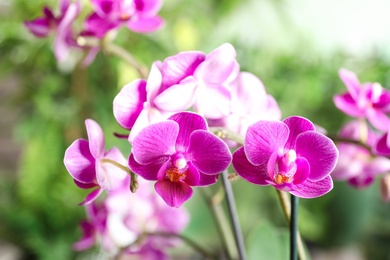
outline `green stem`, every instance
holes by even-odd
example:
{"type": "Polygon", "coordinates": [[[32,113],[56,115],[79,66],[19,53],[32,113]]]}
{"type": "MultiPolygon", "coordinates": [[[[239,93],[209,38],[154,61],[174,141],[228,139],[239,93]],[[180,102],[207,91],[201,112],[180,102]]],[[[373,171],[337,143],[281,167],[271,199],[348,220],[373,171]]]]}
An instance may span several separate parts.
{"type": "MultiPolygon", "coordinates": [[[[282,208],[283,211],[286,218],[287,223],[290,224],[291,208],[290,202],[286,192],[281,191],[277,189],[275,189],[277,192],[282,208]]],[[[298,228],[296,233],[297,235],[297,243],[298,255],[300,260],[307,260],[306,255],[304,247],[302,238],[301,237],[298,228]]]]}
{"type": "Polygon", "coordinates": [[[119,168],[129,174],[131,177],[130,189],[133,193],[137,190],[139,185],[137,179],[137,175],[132,172],[129,168],[117,162],[110,159],[105,158],[100,160],[102,161],[100,162],[105,163],[109,163],[119,168]]]}
{"type": "Polygon", "coordinates": [[[222,181],[224,188],[226,196],[226,200],[231,221],[233,228],[234,236],[240,260],[245,260],[247,259],[244,241],[241,229],[235,204],[235,198],[234,200],[233,190],[230,182],[228,179],[228,172],[226,169],[222,174],[222,181]]]}
{"type": "Polygon", "coordinates": [[[295,196],[291,194],[291,209],[290,228],[290,259],[292,260],[296,260],[298,259],[297,248],[297,234],[298,226],[297,228],[298,222],[298,198],[295,196]]]}

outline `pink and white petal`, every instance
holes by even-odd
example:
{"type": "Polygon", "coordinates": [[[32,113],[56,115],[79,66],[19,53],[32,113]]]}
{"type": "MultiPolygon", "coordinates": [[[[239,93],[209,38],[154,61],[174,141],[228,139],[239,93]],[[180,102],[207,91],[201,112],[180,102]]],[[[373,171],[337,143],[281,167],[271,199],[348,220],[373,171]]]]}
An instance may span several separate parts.
{"type": "Polygon", "coordinates": [[[269,95],[267,95],[267,103],[265,115],[265,120],[275,120],[277,121],[281,119],[282,115],[282,114],[277,102],[273,96],[269,95]]]}
{"type": "Polygon", "coordinates": [[[191,134],[196,130],[208,130],[207,122],[204,118],[197,114],[192,112],[183,112],[172,115],[168,119],[176,122],[179,126],[179,130],[176,141],[176,151],[179,152],[185,153],[190,146],[191,134]]]}
{"type": "Polygon", "coordinates": [[[368,108],[366,111],[366,115],[368,120],[372,125],[373,126],[379,130],[384,131],[388,131],[390,126],[390,119],[386,114],[379,110],[377,110],[373,108],[368,108]]]}
{"type": "Polygon", "coordinates": [[[123,187],[123,183],[128,183],[128,179],[131,177],[125,171],[110,163],[106,162],[100,162],[96,164],[96,179],[99,185],[105,190],[110,192],[112,191],[123,187]]]}
{"type": "Polygon", "coordinates": [[[235,69],[237,63],[235,57],[223,56],[217,56],[213,59],[208,59],[208,55],[205,61],[199,65],[194,73],[195,78],[203,81],[207,85],[211,85],[222,86],[224,82],[228,79],[232,77],[237,77],[238,74],[235,69]]]}
{"type": "Polygon", "coordinates": [[[360,91],[361,91],[361,85],[359,80],[356,75],[356,74],[351,71],[344,69],[340,69],[339,72],[339,76],[347,88],[353,99],[356,100],[358,99],[360,91]]]}
{"type": "Polygon", "coordinates": [[[187,174],[184,180],[183,181],[187,184],[191,186],[198,186],[200,181],[200,174],[199,172],[194,165],[190,162],[188,162],[188,165],[187,174]]]}
{"type": "Polygon", "coordinates": [[[333,189],[333,182],[332,177],[328,176],[322,180],[314,182],[307,180],[304,182],[295,186],[294,190],[290,191],[291,194],[297,197],[302,198],[314,198],[319,197],[324,195],[333,189]]]}
{"type": "Polygon", "coordinates": [[[370,162],[365,166],[364,171],[366,171],[371,174],[370,175],[374,176],[384,174],[390,172],[390,160],[389,158],[377,156],[370,162]]]}
{"type": "Polygon", "coordinates": [[[233,87],[232,94],[233,98],[237,99],[238,103],[237,105],[245,109],[249,113],[257,113],[262,110],[264,110],[265,105],[267,102],[267,94],[264,86],[261,80],[253,74],[248,72],[241,72],[237,78],[234,84],[234,89],[233,87]]]}
{"type": "Polygon", "coordinates": [[[160,61],[155,61],[153,63],[148,76],[146,88],[147,96],[147,101],[152,102],[160,91],[161,90],[162,80],[162,71],[163,63],[160,61]]]}
{"type": "Polygon", "coordinates": [[[231,101],[232,97],[230,92],[227,88],[223,87],[205,87],[207,88],[198,89],[197,98],[195,105],[195,109],[199,114],[203,115],[207,118],[212,119],[217,119],[228,116],[231,112],[231,101]]]}
{"type": "Polygon", "coordinates": [[[142,79],[137,79],[128,84],[124,86],[114,99],[113,104],[113,108],[114,116],[119,124],[123,127],[127,129],[131,129],[136,121],[141,112],[143,108],[143,105],[146,100],[146,81],[142,79]]]}
{"type": "Polygon", "coordinates": [[[158,179],[158,174],[163,165],[168,162],[169,157],[162,157],[154,162],[149,164],[144,165],[140,164],[136,161],[135,160],[133,154],[130,154],[129,160],[128,164],[131,171],[137,174],[143,178],[147,180],[154,181],[158,179]]]}
{"type": "Polygon", "coordinates": [[[50,22],[47,18],[37,18],[37,19],[30,21],[25,21],[24,24],[30,31],[33,34],[37,37],[47,37],[51,31],[50,22]]]}
{"type": "Polygon", "coordinates": [[[155,31],[159,29],[164,26],[164,21],[161,17],[157,16],[153,16],[155,17],[144,17],[139,19],[133,20],[130,19],[126,24],[129,29],[135,32],[142,33],[149,33],[155,31]]]}
{"type": "Polygon", "coordinates": [[[103,191],[103,189],[101,188],[97,188],[99,189],[96,189],[89,193],[84,200],[84,201],[78,204],[79,206],[83,206],[88,205],[90,204],[98,198],[103,191]]]}
{"type": "Polygon", "coordinates": [[[293,177],[293,184],[297,185],[303,182],[307,179],[310,174],[310,166],[308,162],[305,158],[304,158],[301,157],[297,158],[295,162],[297,167],[296,172],[293,177]]]}
{"type": "Polygon", "coordinates": [[[134,1],[136,7],[137,13],[141,15],[141,16],[145,16],[148,17],[153,16],[161,9],[163,0],[144,0],[142,1],[134,1]]]}
{"type": "Polygon", "coordinates": [[[277,121],[259,121],[248,128],[244,144],[245,153],[248,159],[248,161],[255,165],[259,165],[266,164],[272,154],[280,149],[283,149],[285,144],[288,139],[289,135],[289,128],[285,123],[277,121]]]}
{"type": "Polygon", "coordinates": [[[182,52],[170,57],[166,58],[163,63],[162,70],[163,79],[162,80],[162,84],[163,88],[162,91],[171,86],[177,84],[189,76],[192,76],[194,72],[201,62],[203,62],[205,58],[205,53],[198,51],[188,51],[186,52],[182,52]]]}
{"type": "Polygon", "coordinates": [[[334,103],[337,108],[346,114],[352,117],[363,117],[365,116],[364,111],[358,108],[358,107],[355,101],[349,93],[345,93],[345,94],[338,95],[334,95],[333,98],[334,103]]]}
{"type": "Polygon", "coordinates": [[[191,161],[198,170],[203,173],[212,175],[217,174],[228,168],[232,158],[230,151],[227,144],[210,132],[203,130],[195,130],[192,134],[190,140],[190,144],[188,148],[187,154],[185,155],[188,160],[191,161]]]}
{"type": "Polygon", "coordinates": [[[268,175],[267,170],[267,165],[265,164],[257,166],[254,165],[249,162],[245,154],[244,147],[241,147],[233,153],[233,157],[232,164],[238,175],[249,182],[259,185],[265,186],[270,185],[269,181],[271,181],[271,180],[268,175]]]}
{"type": "Polygon", "coordinates": [[[65,152],[64,159],[64,163],[66,168],[72,177],[76,180],[82,183],[89,183],[93,182],[96,176],[95,167],[95,160],[91,153],[90,154],[89,146],[88,142],[84,139],[78,139],[69,146],[65,152]]]}
{"type": "Polygon", "coordinates": [[[134,158],[138,163],[143,164],[148,164],[152,163],[160,158],[164,156],[172,155],[175,151],[175,145],[176,141],[179,131],[179,124],[171,120],[167,120],[154,124],[150,125],[142,130],[140,132],[135,138],[133,142],[132,151],[134,158]]]}
{"type": "Polygon", "coordinates": [[[105,143],[103,131],[98,123],[91,119],[88,119],[84,121],[86,126],[88,136],[89,144],[89,148],[91,153],[94,157],[96,159],[101,159],[104,155],[105,143]]]}
{"type": "Polygon", "coordinates": [[[309,162],[310,166],[310,174],[308,179],[312,181],[317,181],[321,180],[331,173],[332,170],[334,169],[337,162],[339,153],[337,148],[331,139],[323,135],[313,131],[309,131],[303,133],[299,135],[296,141],[296,150],[298,157],[303,157],[309,162]]]}
{"type": "Polygon", "coordinates": [[[173,112],[177,112],[184,111],[188,109],[194,104],[196,97],[196,93],[197,81],[193,77],[189,77],[184,80],[179,84],[173,85],[164,91],[157,95],[153,102],[156,107],[161,110],[166,111],[173,112]]]}
{"type": "Polygon", "coordinates": [[[155,187],[156,191],[163,199],[167,204],[168,206],[177,208],[179,207],[192,196],[193,192],[192,188],[188,185],[183,182],[180,181],[176,182],[172,182],[168,180],[160,180],[155,183],[155,187]]]}
{"type": "Polygon", "coordinates": [[[302,117],[296,116],[292,116],[283,120],[284,123],[288,126],[290,131],[289,133],[289,137],[286,143],[285,148],[288,149],[295,149],[295,145],[298,135],[304,132],[311,131],[315,131],[315,127],[314,124],[307,119],[302,117]]]}
{"type": "Polygon", "coordinates": [[[60,0],[59,3],[59,7],[61,14],[65,13],[70,4],[70,0],[60,0]]]}

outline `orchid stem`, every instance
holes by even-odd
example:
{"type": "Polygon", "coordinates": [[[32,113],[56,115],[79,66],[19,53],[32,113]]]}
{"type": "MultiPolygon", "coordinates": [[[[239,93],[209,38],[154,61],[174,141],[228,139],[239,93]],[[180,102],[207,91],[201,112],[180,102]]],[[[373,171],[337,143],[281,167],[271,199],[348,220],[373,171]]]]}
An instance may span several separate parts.
{"type": "MultiPolygon", "coordinates": [[[[286,192],[281,191],[276,189],[282,208],[283,211],[286,218],[287,223],[290,224],[291,209],[291,205],[288,197],[286,192]]],[[[301,237],[298,229],[298,227],[296,231],[297,247],[298,255],[300,260],[305,260],[307,259],[306,256],[302,238],[301,237]]]]}
{"type": "Polygon", "coordinates": [[[291,194],[291,209],[290,228],[290,259],[292,260],[296,260],[298,259],[297,248],[297,234],[298,226],[297,228],[298,222],[298,198],[295,196],[291,194]]]}
{"type": "Polygon", "coordinates": [[[137,190],[139,185],[137,179],[137,175],[132,172],[129,168],[115,161],[110,159],[105,158],[100,160],[102,161],[100,162],[105,163],[109,163],[115,166],[129,174],[131,176],[130,189],[133,193],[137,190]]]}
{"type": "Polygon", "coordinates": [[[222,174],[222,182],[225,190],[228,209],[231,220],[232,225],[236,244],[240,260],[245,260],[247,259],[244,241],[241,229],[235,204],[235,201],[232,186],[229,180],[228,179],[228,172],[226,169],[222,174]]]}
{"type": "Polygon", "coordinates": [[[145,79],[147,78],[148,74],[147,68],[138,63],[138,62],[130,53],[120,46],[113,43],[106,43],[108,44],[103,44],[103,47],[106,53],[114,55],[122,59],[126,62],[131,66],[135,68],[140,76],[145,79]]]}

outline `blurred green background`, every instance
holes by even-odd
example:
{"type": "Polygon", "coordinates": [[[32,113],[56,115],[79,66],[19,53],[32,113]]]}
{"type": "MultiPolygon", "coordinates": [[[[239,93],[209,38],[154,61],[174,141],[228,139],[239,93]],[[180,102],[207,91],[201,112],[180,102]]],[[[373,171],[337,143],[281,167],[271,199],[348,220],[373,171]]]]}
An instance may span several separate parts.
{"type": "MultiPolygon", "coordinates": [[[[77,224],[85,216],[83,207],[76,206],[88,192],[77,188],[62,163],[64,151],[73,140],[85,136],[84,120],[91,117],[101,125],[106,135],[106,146],[117,146],[128,156],[130,149],[128,143],[114,138],[111,132],[123,132],[112,115],[112,101],[122,86],[136,77],[135,71],[117,58],[99,53],[95,61],[86,69],[75,68],[71,58],[66,64],[57,64],[52,51],[52,39],[35,39],[23,25],[23,21],[39,17],[44,4],[54,8],[58,2],[51,0],[1,0],[0,5],[0,238],[0,257],[9,254],[21,259],[95,259],[98,249],[82,253],[73,252],[70,245],[82,236],[77,224]]],[[[308,1],[205,0],[201,1],[181,0],[166,0],[160,13],[166,22],[165,28],[149,35],[139,35],[122,28],[115,42],[129,51],[149,69],[154,60],[161,60],[180,51],[196,49],[208,52],[225,42],[231,42],[236,49],[241,70],[256,74],[279,103],[284,117],[291,115],[303,115],[334,134],[349,119],[333,106],[332,96],[345,90],[337,74],[339,68],[347,68],[357,72],[361,81],[378,81],[386,88],[390,87],[389,56],[383,37],[377,41],[372,32],[386,32],[383,22],[374,23],[381,13],[362,20],[360,14],[367,12],[362,1],[331,1],[318,7],[308,1]],[[347,12],[337,11],[343,6],[348,8],[348,3],[355,3],[347,12]],[[343,21],[356,26],[355,30],[343,26],[343,21]],[[315,12],[324,12],[323,16],[317,17],[315,12]],[[335,14],[337,18],[330,18],[330,14],[335,14]]],[[[313,259],[352,259],[342,257],[345,252],[356,259],[390,259],[390,206],[380,200],[377,182],[368,189],[356,190],[343,183],[335,183],[335,188],[329,195],[313,200],[300,200],[299,226],[313,259]]],[[[241,180],[233,183],[240,219],[247,244],[249,259],[287,259],[288,246],[287,227],[274,189],[251,185],[241,180]]],[[[205,246],[216,249],[221,245],[211,216],[198,191],[186,207],[191,211],[192,221],[185,234],[205,246]]],[[[380,1],[375,1],[369,5],[383,11],[380,1]]],[[[184,248],[179,254],[192,254],[191,248],[184,248]]]]}

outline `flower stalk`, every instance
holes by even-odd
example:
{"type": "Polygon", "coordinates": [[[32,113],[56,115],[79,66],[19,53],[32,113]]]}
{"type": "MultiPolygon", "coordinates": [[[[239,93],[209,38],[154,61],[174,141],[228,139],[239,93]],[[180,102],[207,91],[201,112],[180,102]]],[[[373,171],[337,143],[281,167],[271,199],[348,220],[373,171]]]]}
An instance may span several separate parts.
{"type": "Polygon", "coordinates": [[[291,194],[291,209],[290,228],[290,259],[292,260],[296,260],[298,259],[297,246],[297,241],[298,221],[298,198],[295,196],[291,194]]]}

